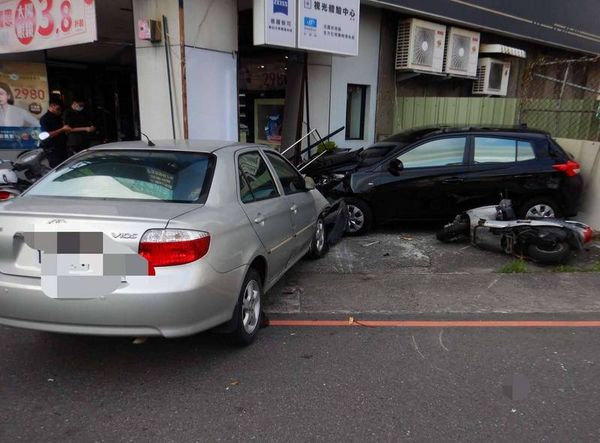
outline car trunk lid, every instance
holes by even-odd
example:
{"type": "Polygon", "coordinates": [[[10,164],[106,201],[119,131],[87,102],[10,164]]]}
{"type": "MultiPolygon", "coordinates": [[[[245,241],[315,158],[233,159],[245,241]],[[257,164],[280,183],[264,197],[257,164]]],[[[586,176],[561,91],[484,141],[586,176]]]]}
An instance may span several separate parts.
{"type": "Polygon", "coordinates": [[[197,209],[199,205],[176,203],[120,202],[101,200],[35,197],[23,197],[4,203],[0,208],[0,272],[11,275],[37,277],[41,276],[41,252],[30,247],[26,243],[24,234],[28,232],[44,231],[57,232],[101,232],[113,240],[137,253],[140,238],[147,229],[165,228],[169,220],[193,209],[197,209]]]}

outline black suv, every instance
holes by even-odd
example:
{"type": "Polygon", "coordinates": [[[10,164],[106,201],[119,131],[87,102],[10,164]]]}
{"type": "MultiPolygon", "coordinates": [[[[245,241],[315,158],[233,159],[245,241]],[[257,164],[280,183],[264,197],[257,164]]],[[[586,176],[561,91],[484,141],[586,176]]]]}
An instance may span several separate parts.
{"type": "Polygon", "coordinates": [[[322,170],[316,182],[326,183],[325,192],[329,197],[345,197],[349,205],[350,217],[349,234],[361,234],[369,230],[373,221],[420,220],[451,219],[454,215],[475,207],[496,204],[502,195],[513,200],[519,217],[556,217],[577,215],[583,186],[579,165],[545,132],[523,128],[458,128],[436,127],[418,129],[397,134],[358,153],[353,162],[345,162],[346,169],[331,164],[329,172],[322,170]],[[379,158],[364,153],[382,153],[379,158]]]}

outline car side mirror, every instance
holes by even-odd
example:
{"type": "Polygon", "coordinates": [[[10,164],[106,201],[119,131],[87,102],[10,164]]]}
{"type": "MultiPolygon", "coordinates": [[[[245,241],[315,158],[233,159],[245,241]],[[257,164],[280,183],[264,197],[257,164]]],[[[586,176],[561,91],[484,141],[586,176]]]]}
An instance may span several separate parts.
{"type": "Polygon", "coordinates": [[[305,190],[308,191],[315,189],[316,189],[316,185],[313,179],[309,176],[305,176],[304,179],[305,186],[305,190]]]}
{"type": "Polygon", "coordinates": [[[388,168],[389,172],[393,175],[399,175],[402,170],[404,169],[404,166],[401,160],[397,159],[394,159],[389,163],[388,168]]]}

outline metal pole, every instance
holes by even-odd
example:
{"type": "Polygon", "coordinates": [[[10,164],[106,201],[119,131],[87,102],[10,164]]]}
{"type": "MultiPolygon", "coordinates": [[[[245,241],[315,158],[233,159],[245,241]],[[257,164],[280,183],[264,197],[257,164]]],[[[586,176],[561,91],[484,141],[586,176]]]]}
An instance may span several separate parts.
{"type": "Polygon", "coordinates": [[[316,128],[314,129],[302,137],[287,148],[280,154],[283,155],[284,155],[295,146],[299,143],[300,143],[306,138],[312,134],[315,130],[316,132],[316,128]]]}
{"type": "Polygon", "coordinates": [[[319,159],[321,157],[327,153],[327,151],[325,151],[320,154],[316,156],[310,161],[305,165],[300,168],[299,171],[300,173],[303,170],[315,161],[319,159]]]}
{"type": "Polygon", "coordinates": [[[567,81],[567,80],[571,65],[571,63],[568,63],[564,74],[560,93],[559,98],[557,102],[556,125],[556,132],[555,136],[558,137],[560,136],[560,116],[561,118],[560,110],[562,106],[562,100],[567,81]]]}
{"type": "MultiPolygon", "coordinates": [[[[307,131],[310,135],[311,131],[310,125],[309,98],[308,75],[308,53],[305,53],[304,62],[304,84],[306,108],[307,131]]],[[[296,160],[296,164],[298,164],[302,161],[300,152],[298,149],[295,154],[296,160]]],[[[310,138],[309,141],[310,144],[310,138]]]]}
{"type": "Polygon", "coordinates": [[[172,91],[170,70],[169,47],[169,34],[168,29],[167,18],[163,14],[162,18],[163,22],[163,27],[165,38],[165,49],[166,63],[168,80],[168,84],[170,107],[171,115],[172,131],[172,135],[174,140],[176,139],[175,128],[174,114],[173,105],[172,91]]]}
{"type": "Polygon", "coordinates": [[[185,48],[184,9],[183,0],[179,0],[179,8],[180,54],[180,64],[182,84],[182,95],[183,117],[183,139],[189,139],[188,120],[187,90],[186,56],[185,48]]]}

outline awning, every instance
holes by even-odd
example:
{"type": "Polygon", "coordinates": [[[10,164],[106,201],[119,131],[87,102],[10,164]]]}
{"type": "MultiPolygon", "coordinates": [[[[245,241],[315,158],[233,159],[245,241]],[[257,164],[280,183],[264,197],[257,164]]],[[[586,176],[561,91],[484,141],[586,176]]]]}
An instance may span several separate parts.
{"type": "Polygon", "coordinates": [[[479,53],[491,53],[504,54],[516,57],[522,58],[526,58],[526,51],[516,48],[500,44],[481,44],[479,53]]]}

